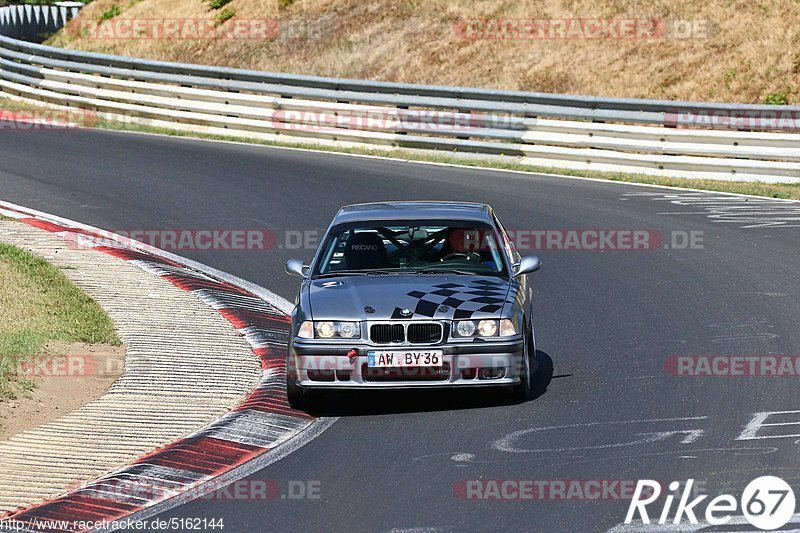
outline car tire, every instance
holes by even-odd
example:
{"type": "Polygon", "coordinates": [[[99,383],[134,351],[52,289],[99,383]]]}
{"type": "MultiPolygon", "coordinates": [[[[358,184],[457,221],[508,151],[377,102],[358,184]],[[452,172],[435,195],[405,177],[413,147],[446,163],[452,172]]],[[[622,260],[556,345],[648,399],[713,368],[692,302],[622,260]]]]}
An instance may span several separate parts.
{"type": "Polygon", "coordinates": [[[307,392],[297,385],[297,377],[296,368],[294,363],[290,357],[286,364],[287,372],[287,382],[286,386],[288,403],[294,409],[304,410],[308,405],[308,397],[307,392]]]}
{"type": "Polygon", "coordinates": [[[514,402],[521,403],[531,400],[533,396],[534,375],[537,367],[535,357],[531,333],[526,327],[526,331],[524,339],[523,358],[520,371],[520,383],[511,387],[511,397],[514,402]]]}

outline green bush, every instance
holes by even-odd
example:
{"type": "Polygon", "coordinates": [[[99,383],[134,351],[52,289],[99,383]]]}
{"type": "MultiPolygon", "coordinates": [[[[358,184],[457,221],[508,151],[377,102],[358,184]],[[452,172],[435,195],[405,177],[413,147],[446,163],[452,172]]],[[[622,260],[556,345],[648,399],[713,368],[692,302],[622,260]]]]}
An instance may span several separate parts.
{"type": "Polygon", "coordinates": [[[222,8],[232,1],[233,0],[205,0],[205,1],[209,6],[212,9],[217,10],[222,8]]]}
{"type": "Polygon", "coordinates": [[[102,13],[100,17],[100,22],[111,19],[121,14],[121,10],[119,6],[114,3],[109,9],[102,13]]]}
{"type": "Polygon", "coordinates": [[[228,20],[235,16],[235,10],[231,8],[225,8],[217,14],[215,18],[218,25],[222,25],[228,20]]]}
{"type": "Polygon", "coordinates": [[[780,92],[767,95],[765,99],[765,103],[769,105],[789,105],[789,100],[788,96],[786,92],[780,92]]]}

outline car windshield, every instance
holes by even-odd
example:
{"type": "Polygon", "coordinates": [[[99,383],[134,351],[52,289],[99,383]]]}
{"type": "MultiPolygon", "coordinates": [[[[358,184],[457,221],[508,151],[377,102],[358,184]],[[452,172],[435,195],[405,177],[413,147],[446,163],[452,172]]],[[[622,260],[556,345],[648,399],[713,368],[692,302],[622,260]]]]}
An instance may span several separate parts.
{"type": "Polygon", "coordinates": [[[435,272],[475,275],[504,276],[507,270],[495,230],[486,223],[471,221],[414,221],[375,221],[341,224],[332,228],[321,250],[315,269],[315,276],[326,275],[362,274],[380,272],[428,273],[435,272]]]}

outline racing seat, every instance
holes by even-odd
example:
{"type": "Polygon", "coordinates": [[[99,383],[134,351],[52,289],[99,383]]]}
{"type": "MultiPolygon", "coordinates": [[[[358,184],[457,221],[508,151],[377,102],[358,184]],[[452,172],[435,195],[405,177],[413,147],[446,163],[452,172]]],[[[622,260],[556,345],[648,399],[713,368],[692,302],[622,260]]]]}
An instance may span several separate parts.
{"type": "Polygon", "coordinates": [[[355,233],[349,237],[346,243],[344,254],[344,259],[348,269],[359,270],[380,269],[389,267],[388,260],[387,251],[382,239],[378,234],[369,232],[355,233]]]}

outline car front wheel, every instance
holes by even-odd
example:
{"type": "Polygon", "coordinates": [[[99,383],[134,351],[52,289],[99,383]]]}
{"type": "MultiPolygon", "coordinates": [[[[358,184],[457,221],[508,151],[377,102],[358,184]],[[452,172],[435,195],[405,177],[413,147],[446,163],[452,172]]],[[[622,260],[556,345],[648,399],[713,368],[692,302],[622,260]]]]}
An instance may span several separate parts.
{"type": "Polygon", "coordinates": [[[303,389],[297,385],[297,376],[296,367],[292,357],[287,359],[286,367],[287,371],[287,398],[289,403],[292,408],[302,410],[306,408],[308,403],[307,393],[303,389]]]}
{"type": "Polygon", "coordinates": [[[511,387],[511,396],[513,401],[521,403],[532,399],[534,374],[536,366],[533,351],[533,344],[531,340],[531,333],[527,329],[524,338],[523,358],[522,356],[520,375],[520,383],[511,387]]]}

